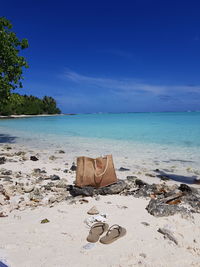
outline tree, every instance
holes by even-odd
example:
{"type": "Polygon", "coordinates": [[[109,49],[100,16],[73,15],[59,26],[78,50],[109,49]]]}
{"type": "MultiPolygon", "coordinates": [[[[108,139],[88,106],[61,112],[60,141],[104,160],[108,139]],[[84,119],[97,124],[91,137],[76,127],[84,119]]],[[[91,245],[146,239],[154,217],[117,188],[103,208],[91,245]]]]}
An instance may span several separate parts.
{"type": "Polygon", "coordinates": [[[42,99],[39,98],[31,95],[30,96],[24,95],[20,95],[16,93],[12,93],[9,98],[4,105],[3,109],[2,111],[0,106],[0,115],[8,116],[11,115],[19,115],[23,114],[28,115],[51,114],[58,114],[62,111],[58,108],[55,100],[51,97],[46,96],[42,99]]]}
{"type": "Polygon", "coordinates": [[[43,102],[43,111],[48,114],[56,114],[61,112],[57,106],[56,102],[52,97],[44,96],[42,100],[43,102]]]}
{"type": "Polygon", "coordinates": [[[12,30],[12,25],[9,20],[4,17],[0,17],[0,115],[23,114],[33,114],[33,115],[46,113],[49,114],[60,113],[60,111],[57,107],[56,101],[51,97],[45,96],[42,100],[34,96],[23,96],[12,92],[14,89],[22,87],[22,78],[23,80],[22,72],[24,67],[27,69],[28,65],[24,57],[20,56],[20,51],[28,47],[28,41],[25,39],[20,40],[12,30]]]}
{"type": "Polygon", "coordinates": [[[28,66],[27,62],[26,62],[25,58],[19,55],[20,51],[28,47],[28,43],[27,39],[23,39],[20,41],[16,35],[12,30],[12,25],[9,20],[4,17],[0,17],[0,102],[1,108],[9,98],[11,91],[17,88],[22,88],[22,84],[21,80],[23,79],[22,74],[23,67],[27,68],[28,66]]]}

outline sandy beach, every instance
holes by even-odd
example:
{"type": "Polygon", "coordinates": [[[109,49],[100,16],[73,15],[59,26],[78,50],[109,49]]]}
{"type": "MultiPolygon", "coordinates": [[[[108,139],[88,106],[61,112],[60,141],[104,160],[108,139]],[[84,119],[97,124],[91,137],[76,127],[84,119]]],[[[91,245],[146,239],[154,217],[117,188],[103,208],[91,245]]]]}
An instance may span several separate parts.
{"type": "MultiPolygon", "coordinates": [[[[0,167],[1,177],[1,185],[5,189],[7,198],[1,194],[0,202],[0,238],[1,242],[0,253],[0,260],[11,267],[56,266],[163,266],[199,266],[200,248],[200,217],[198,213],[191,213],[188,217],[178,213],[172,216],[158,217],[152,216],[146,209],[150,198],[137,198],[131,195],[124,195],[118,194],[112,195],[88,197],[77,196],[73,198],[66,189],[66,185],[73,185],[75,177],[75,171],[70,170],[76,155],[84,152],[62,150],[53,148],[45,149],[33,148],[20,144],[2,144],[0,146],[0,153],[6,160],[0,167]],[[109,245],[104,245],[99,242],[94,244],[88,243],[86,239],[90,229],[88,221],[91,221],[92,215],[86,214],[94,205],[109,225],[118,224],[127,229],[127,235],[109,245]],[[158,229],[164,229],[170,232],[175,239],[176,243],[159,232],[158,229]],[[38,161],[30,160],[30,156],[38,158],[38,161]],[[44,219],[48,219],[48,223],[40,223],[44,219]]],[[[124,180],[128,176],[135,176],[139,179],[150,184],[154,183],[172,186],[181,183],[173,180],[164,181],[156,177],[155,172],[156,165],[152,167],[152,162],[146,162],[145,167],[141,158],[135,165],[133,160],[115,156],[114,160],[118,179],[124,180]],[[120,167],[130,170],[120,171],[120,167]]],[[[190,163],[186,163],[179,171],[184,177],[191,176],[192,169],[186,166],[190,163]]],[[[199,185],[191,185],[198,190],[199,185]]],[[[163,168],[169,167],[168,162],[163,168]]],[[[99,155],[97,150],[95,155],[99,155]]]]}
{"type": "Polygon", "coordinates": [[[0,119],[6,119],[21,118],[27,118],[42,117],[56,116],[69,115],[67,114],[41,114],[37,115],[16,115],[4,116],[0,115],[0,119]]]}
{"type": "Polygon", "coordinates": [[[200,267],[200,57],[200,1],[31,1],[19,0],[17,1],[1,1],[0,32],[0,267],[170,267],[200,267]]]}

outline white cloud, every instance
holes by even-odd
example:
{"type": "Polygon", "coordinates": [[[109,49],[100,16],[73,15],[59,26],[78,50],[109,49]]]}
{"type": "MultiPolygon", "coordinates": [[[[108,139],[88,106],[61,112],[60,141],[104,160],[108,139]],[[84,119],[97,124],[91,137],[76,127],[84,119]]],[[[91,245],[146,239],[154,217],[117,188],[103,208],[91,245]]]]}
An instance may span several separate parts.
{"type": "Polygon", "coordinates": [[[190,93],[196,93],[200,94],[200,86],[180,85],[155,85],[136,81],[138,80],[132,79],[117,79],[97,77],[88,76],[80,74],[76,72],[70,71],[65,72],[65,77],[69,80],[78,83],[99,88],[109,89],[110,90],[114,93],[138,94],[141,93],[149,93],[156,96],[165,95],[173,95],[178,94],[178,95],[190,93]]]}

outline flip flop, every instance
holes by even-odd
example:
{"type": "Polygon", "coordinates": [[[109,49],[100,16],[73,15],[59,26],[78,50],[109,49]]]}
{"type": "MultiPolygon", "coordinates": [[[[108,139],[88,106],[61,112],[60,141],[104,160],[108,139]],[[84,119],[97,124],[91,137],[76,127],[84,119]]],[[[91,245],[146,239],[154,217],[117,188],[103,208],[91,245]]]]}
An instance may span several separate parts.
{"type": "Polygon", "coordinates": [[[100,239],[100,242],[104,244],[109,244],[124,236],[126,233],[126,229],[116,224],[114,225],[112,225],[107,232],[105,236],[100,239]]]}
{"type": "Polygon", "coordinates": [[[91,228],[88,236],[87,239],[88,242],[94,243],[98,241],[100,236],[105,232],[108,230],[109,226],[108,224],[100,222],[93,224],[91,228]]]}

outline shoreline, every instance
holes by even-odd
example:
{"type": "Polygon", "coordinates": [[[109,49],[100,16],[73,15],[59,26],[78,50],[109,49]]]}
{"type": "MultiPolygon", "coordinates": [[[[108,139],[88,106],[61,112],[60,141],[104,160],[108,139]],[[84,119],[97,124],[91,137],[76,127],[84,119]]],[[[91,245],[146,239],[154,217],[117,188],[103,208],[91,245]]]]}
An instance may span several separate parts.
{"type": "Polygon", "coordinates": [[[37,115],[17,115],[1,116],[0,114],[0,119],[10,119],[21,118],[25,118],[38,117],[42,117],[57,116],[62,116],[67,114],[39,114],[37,115]]]}
{"type": "MultiPolygon", "coordinates": [[[[0,157],[6,157],[5,163],[0,165],[0,177],[1,183],[9,196],[10,200],[1,200],[0,208],[4,210],[6,217],[0,217],[0,228],[4,230],[0,232],[1,245],[0,254],[0,261],[7,262],[9,267],[19,267],[80,266],[80,260],[83,266],[135,266],[139,265],[149,267],[158,266],[162,267],[175,266],[199,266],[200,246],[200,236],[199,232],[200,216],[197,212],[190,217],[183,217],[179,214],[163,217],[155,217],[147,212],[146,207],[149,202],[149,197],[141,197],[137,198],[131,195],[100,195],[96,197],[83,197],[79,196],[71,198],[65,186],[73,185],[76,173],[70,169],[76,157],[85,151],[76,148],[73,153],[68,147],[63,148],[59,146],[50,149],[29,147],[23,144],[6,144],[0,143],[0,157]],[[116,223],[126,228],[127,232],[126,236],[109,245],[103,245],[97,242],[87,248],[88,244],[86,238],[90,229],[84,221],[92,217],[86,213],[94,204],[100,212],[106,214],[106,222],[111,225],[116,223]],[[178,245],[166,238],[157,231],[164,228],[174,235],[177,240],[178,245]],[[48,219],[49,223],[41,224],[42,219],[48,219]],[[30,160],[30,156],[35,156],[38,160],[30,160]]],[[[115,155],[114,162],[118,179],[125,180],[127,176],[136,177],[147,183],[171,186],[180,185],[182,181],[164,180],[156,177],[155,169],[164,170],[170,166],[167,162],[160,166],[145,163],[141,160],[134,163],[134,158],[119,157],[115,155]],[[129,169],[121,172],[120,167],[129,169]]],[[[86,152],[98,155],[99,150],[86,152]]],[[[178,167],[173,170],[178,174],[181,169],[178,167]]],[[[199,185],[189,185],[199,190],[199,185]]],[[[177,161],[172,164],[179,166],[177,161]]],[[[195,174],[188,172],[190,176],[195,174]]]]}
{"type": "Polygon", "coordinates": [[[65,116],[63,115],[69,116],[80,115],[78,114],[85,115],[89,115],[100,114],[98,115],[105,114],[113,114],[111,115],[117,114],[115,115],[124,114],[137,114],[156,113],[154,114],[159,113],[157,114],[162,113],[200,113],[200,111],[195,111],[196,110],[192,111],[176,111],[178,112],[173,111],[169,111],[151,112],[117,112],[103,112],[85,113],[70,113],[52,114],[47,114],[29,115],[22,115],[24,114],[18,115],[12,115],[4,116],[0,115],[0,119],[4,119],[21,118],[37,117],[60,116],[65,116]]]}

